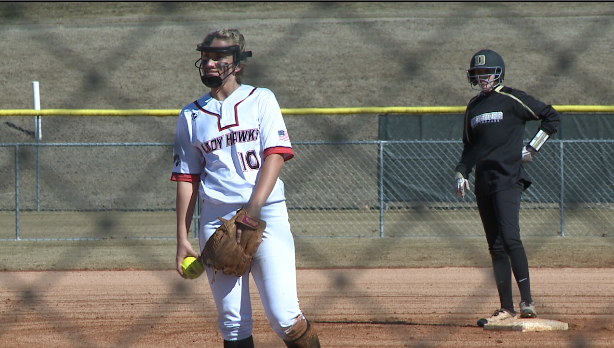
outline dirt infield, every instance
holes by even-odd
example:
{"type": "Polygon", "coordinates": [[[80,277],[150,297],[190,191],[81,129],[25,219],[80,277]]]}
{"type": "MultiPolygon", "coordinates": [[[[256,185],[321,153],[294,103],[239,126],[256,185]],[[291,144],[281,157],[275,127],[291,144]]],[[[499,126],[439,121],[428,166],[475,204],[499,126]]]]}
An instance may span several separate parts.
{"type": "MultiPolygon", "coordinates": [[[[498,304],[489,268],[402,268],[398,269],[302,269],[298,271],[299,293],[302,309],[313,322],[320,335],[323,347],[611,347],[614,336],[614,322],[611,314],[614,304],[614,273],[606,269],[533,269],[532,276],[534,297],[538,304],[540,317],[569,322],[569,331],[524,333],[516,332],[488,332],[476,326],[476,320],[492,311],[498,304]]],[[[191,281],[181,279],[174,271],[58,271],[54,272],[0,272],[0,336],[3,347],[221,347],[221,339],[216,322],[217,313],[204,278],[191,281]]],[[[256,347],[284,347],[269,327],[252,281],[255,327],[254,334],[256,347]]]]}

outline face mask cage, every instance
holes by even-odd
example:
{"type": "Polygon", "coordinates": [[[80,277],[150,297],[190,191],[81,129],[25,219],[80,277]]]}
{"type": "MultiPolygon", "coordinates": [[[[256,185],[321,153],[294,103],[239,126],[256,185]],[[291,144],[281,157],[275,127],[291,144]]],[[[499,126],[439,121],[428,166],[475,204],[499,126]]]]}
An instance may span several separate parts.
{"type": "Polygon", "coordinates": [[[236,65],[233,63],[229,64],[227,63],[221,62],[217,64],[216,68],[218,75],[207,75],[205,66],[207,65],[209,59],[205,60],[201,56],[195,63],[195,67],[198,68],[201,80],[204,85],[210,88],[217,88],[221,86],[226,79],[234,73],[236,69],[236,65]]]}
{"type": "Polygon", "coordinates": [[[234,45],[223,47],[212,47],[199,44],[196,50],[201,52],[201,57],[195,62],[195,66],[199,71],[202,83],[209,88],[217,88],[221,86],[226,79],[234,73],[242,60],[253,55],[251,51],[241,52],[239,45],[234,45]],[[208,63],[209,59],[205,57],[203,53],[216,53],[222,56],[227,56],[232,54],[234,59],[232,64],[221,62],[217,64],[217,68],[218,76],[208,76],[205,71],[205,67],[208,63]]]}
{"type": "Polygon", "coordinates": [[[485,90],[487,91],[491,90],[500,85],[503,81],[503,69],[500,67],[492,67],[494,68],[486,67],[478,67],[476,68],[472,68],[467,71],[467,78],[473,89],[479,90],[483,90],[482,86],[482,82],[491,85],[485,90]],[[479,69],[490,69],[489,73],[476,75],[475,71],[479,69]],[[492,75],[494,75],[494,81],[489,81],[492,75]]]}

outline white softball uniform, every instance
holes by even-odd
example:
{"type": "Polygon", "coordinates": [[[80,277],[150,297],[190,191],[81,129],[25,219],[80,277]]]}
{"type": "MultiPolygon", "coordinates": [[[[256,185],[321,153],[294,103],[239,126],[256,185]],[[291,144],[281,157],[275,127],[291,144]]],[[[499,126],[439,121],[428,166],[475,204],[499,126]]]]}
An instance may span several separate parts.
{"type": "MultiPolygon", "coordinates": [[[[200,181],[199,193],[202,200],[201,222],[199,230],[199,245],[201,252],[207,240],[221,224],[219,217],[230,219],[250,198],[260,169],[266,157],[271,154],[282,154],[287,161],[294,156],[287,130],[275,95],[268,89],[242,85],[223,101],[218,101],[207,94],[184,108],[180,114],[176,130],[172,181],[200,181]]],[[[284,338],[284,330],[291,326],[297,316],[302,314],[299,306],[297,294],[294,241],[290,229],[285,201],[283,182],[279,178],[262,210],[260,218],[268,223],[262,241],[251,265],[251,272],[260,294],[261,300],[271,326],[280,337],[284,338]]],[[[241,277],[226,275],[219,271],[212,285],[213,269],[207,268],[209,282],[219,315],[218,322],[224,340],[244,339],[252,334],[253,324],[251,303],[249,293],[249,273],[241,277]]]]}

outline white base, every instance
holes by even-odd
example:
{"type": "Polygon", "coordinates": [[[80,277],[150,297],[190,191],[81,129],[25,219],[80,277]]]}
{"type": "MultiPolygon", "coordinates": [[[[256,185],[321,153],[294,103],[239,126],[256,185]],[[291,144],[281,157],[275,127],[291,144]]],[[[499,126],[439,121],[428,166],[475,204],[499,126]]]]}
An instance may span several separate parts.
{"type": "Polygon", "coordinates": [[[484,325],[484,330],[507,331],[515,331],[528,332],[568,330],[568,324],[560,321],[534,318],[535,319],[510,319],[491,324],[484,325]]]}

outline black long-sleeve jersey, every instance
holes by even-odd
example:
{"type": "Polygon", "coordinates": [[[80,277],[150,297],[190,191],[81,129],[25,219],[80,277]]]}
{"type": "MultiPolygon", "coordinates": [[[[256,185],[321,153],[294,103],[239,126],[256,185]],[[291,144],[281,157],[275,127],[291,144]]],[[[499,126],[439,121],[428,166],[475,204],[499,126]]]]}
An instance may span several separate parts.
{"type": "Polygon", "coordinates": [[[555,133],[562,117],[552,107],[519,90],[503,86],[499,86],[489,93],[482,93],[471,99],[466,108],[463,138],[464,147],[460,161],[455,170],[468,178],[475,165],[475,195],[488,195],[511,187],[520,181],[524,181],[525,189],[532,183],[522,164],[523,137],[526,121],[541,120],[540,129],[550,135],[555,133]]]}

